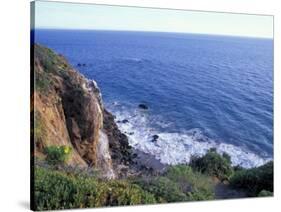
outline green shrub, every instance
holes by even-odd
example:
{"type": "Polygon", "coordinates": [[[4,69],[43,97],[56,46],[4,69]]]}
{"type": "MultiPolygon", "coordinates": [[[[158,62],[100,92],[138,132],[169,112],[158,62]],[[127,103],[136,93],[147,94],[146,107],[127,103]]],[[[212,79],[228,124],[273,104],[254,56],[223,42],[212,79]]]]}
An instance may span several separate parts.
{"type": "Polygon", "coordinates": [[[60,165],[65,163],[69,157],[72,151],[71,147],[67,146],[49,146],[45,148],[44,151],[46,155],[46,161],[51,165],[60,165]]]}
{"type": "Polygon", "coordinates": [[[107,181],[102,181],[95,179],[97,178],[70,174],[43,168],[35,168],[35,210],[51,210],[60,209],[79,208],[94,207],[107,206],[124,205],[147,204],[156,203],[155,199],[153,195],[143,190],[138,185],[131,184],[126,181],[115,180],[107,181]]]}
{"type": "Polygon", "coordinates": [[[45,94],[47,94],[49,91],[52,84],[52,80],[51,82],[50,78],[47,73],[38,71],[36,71],[37,67],[35,65],[35,90],[39,92],[41,92],[45,94]]]}
{"type": "Polygon", "coordinates": [[[48,48],[46,48],[36,44],[35,46],[34,44],[34,57],[35,55],[34,62],[35,60],[34,66],[35,86],[35,90],[43,93],[47,95],[51,88],[52,90],[52,86],[54,82],[53,79],[53,74],[57,75],[61,75],[62,77],[67,76],[69,77],[65,72],[64,70],[67,70],[71,67],[66,63],[65,59],[55,53],[55,52],[48,48]]]}
{"type": "Polygon", "coordinates": [[[238,171],[236,171],[234,175],[230,178],[230,183],[233,187],[245,189],[251,196],[257,196],[262,190],[266,190],[272,192],[273,192],[273,162],[271,161],[264,165],[256,168],[249,169],[245,169],[238,171]]]}
{"type": "Polygon", "coordinates": [[[200,174],[202,173],[194,172],[189,166],[183,165],[170,166],[165,173],[160,177],[149,177],[138,179],[132,182],[137,184],[147,191],[153,194],[158,202],[179,202],[184,201],[207,200],[214,199],[214,185],[210,177],[200,174]]]}
{"type": "Polygon", "coordinates": [[[121,181],[115,180],[111,180],[113,181],[105,182],[101,182],[98,186],[98,192],[96,202],[96,206],[103,206],[107,205],[114,206],[123,205],[127,205],[146,204],[155,203],[155,200],[153,195],[149,193],[144,191],[137,185],[128,183],[126,180],[121,181]]]}
{"type": "Polygon", "coordinates": [[[214,176],[221,180],[224,180],[229,178],[233,173],[233,169],[231,165],[231,163],[230,156],[225,153],[221,156],[221,155],[217,153],[215,149],[211,149],[202,157],[192,157],[190,162],[190,166],[195,170],[211,176],[214,176]]]}
{"type": "Polygon", "coordinates": [[[35,169],[35,187],[34,185],[35,193],[35,209],[38,210],[64,209],[73,207],[74,199],[75,195],[77,192],[74,179],[65,176],[61,173],[48,171],[39,167],[38,169],[35,169]]]}
{"type": "Polygon", "coordinates": [[[160,176],[162,177],[152,177],[142,178],[135,181],[134,182],[147,192],[154,194],[155,198],[156,198],[157,202],[161,203],[162,202],[179,202],[188,200],[187,196],[181,190],[178,184],[166,177],[160,176]]]}
{"type": "Polygon", "coordinates": [[[169,167],[165,175],[167,177],[171,180],[177,183],[183,192],[187,194],[188,198],[190,201],[197,200],[209,200],[214,199],[214,185],[211,178],[198,172],[194,172],[191,168],[191,167],[184,165],[179,165],[175,166],[169,167]]]}
{"type": "Polygon", "coordinates": [[[273,192],[272,192],[265,190],[261,190],[263,191],[259,192],[258,197],[264,197],[273,196],[273,192]]]}
{"type": "Polygon", "coordinates": [[[34,50],[35,57],[39,60],[42,65],[45,72],[52,73],[56,72],[57,68],[58,60],[58,55],[54,53],[51,49],[42,47],[40,45],[36,45],[34,49],[35,51],[34,50]]]}

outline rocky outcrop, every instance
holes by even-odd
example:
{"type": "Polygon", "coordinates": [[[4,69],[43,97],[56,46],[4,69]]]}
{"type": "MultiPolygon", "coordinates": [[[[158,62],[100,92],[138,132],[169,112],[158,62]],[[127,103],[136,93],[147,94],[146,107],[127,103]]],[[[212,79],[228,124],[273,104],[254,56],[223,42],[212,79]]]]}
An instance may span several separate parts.
{"type": "Polygon", "coordinates": [[[104,113],[103,126],[105,131],[108,137],[109,141],[109,145],[113,162],[116,167],[118,164],[122,164],[129,165],[133,163],[132,150],[128,143],[128,139],[126,135],[122,133],[121,132],[115,122],[114,117],[111,113],[104,109],[103,115],[104,113]]]}
{"type": "Polygon", "coordinates": [[[102,102],[101,93],[95,81],[88,80],[82,75],[71,67],[63,56],[56,54],[52,50],[38,45],[34,45],[34,62],[35,88],[32,97],[32,113],[34,116],[34,129],[35,149],[34,147],[35,156],[44,158],[44,148],[53,145],[59,146],[64,145],[71,146],[73,150],[69,161],[69,165],[85,167],[92,166],[100,170],[105,175],[110,178],[116,177],[113,166],[129,163],[131,155],[130,150],[126,136],[120,132],[115,123],[113,117],[104,107],[102,102]]]}

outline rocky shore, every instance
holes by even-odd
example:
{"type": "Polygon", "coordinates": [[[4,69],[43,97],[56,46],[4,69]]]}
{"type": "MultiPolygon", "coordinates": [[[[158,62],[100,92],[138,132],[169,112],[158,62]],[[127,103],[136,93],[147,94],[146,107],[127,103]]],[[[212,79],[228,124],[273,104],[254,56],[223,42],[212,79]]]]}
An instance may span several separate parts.
{"type": "Polygon", "coordinates": [[[35,144],[34,148],[35,156],[41,158],[45,158],[44,148],[50,146],[60,146],[64,145],[72,147],[73,151],[68,161],[68,165],[84,167],[93,167],[99,169],[103,174],[109,178],[117,178],[121,176],[127,175],[128,169],[137,173],[136,164],[138,163],[133,159],[137,157],[129,145],[127,136],[120,132],[111,113],[104,108],[100,90],[95,81],[87,79],[77,71],[68,63],[64,57],[55,53],[49,49],[39,45],[34,45],[34,61],[35,83],[35,89],[32,95],[32,103],[33,107],[31,112],[34,116],[34,132],[35,144]]]}
{"type": "MultiPolygon", "coordinates": [[[[34,89],[31,93],[31,123],[32,169],[31,174],[32,182],[31,205],[34,210],[47,210],[94,207],[177,202],[263,196],[273,196],[273,160],[259,167],[247,169],[238,166],[232,167],[231,158],[227,153],[219,154],[215,148],[209,149],[206,154],[201,157],[194,155],[188,164],[164,165],[152,155],[133,148],[129,145],[128,138],[125,133],[129,136],[131,132],[122,133],[118,127],[115,117],[104,106],[100,89],[95,81],[86,78],[72,67],[63,56],[57,54],[51,50],[39,45],[34,45],[32,49],[34,58],[34,89]]],[[[153,133],[150,138],[151,143],[161,142],[161,136],[153,133]]],[[[141,110],[150,110],[146,104],[141,103],[137,106],[141,110]]],[[[132,120],[121,119],[119,123],[126,124],[132,120]]]]}

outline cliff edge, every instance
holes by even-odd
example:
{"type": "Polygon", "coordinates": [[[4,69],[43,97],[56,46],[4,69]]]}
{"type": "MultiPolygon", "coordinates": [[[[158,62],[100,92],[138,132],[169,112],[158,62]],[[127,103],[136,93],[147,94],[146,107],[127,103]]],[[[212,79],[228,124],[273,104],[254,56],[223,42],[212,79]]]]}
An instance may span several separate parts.
{"type": "Polygon", "coordinates": [[[34,156],[45,159],[44,149],[49,146],[69,146],[73,150],[68,161],[68,165],[83,167],[94,167],[100,170],[102,174],[108,178],[114,178],[119,176],[119,167],[129,166],[132,162],[132,153],[126,136],[120,132],[114,121],[113,115],[104,108],[100,90],[95,81],[87,79],[70,65],[64,57],[45,47],[36,44],[33,46],[34,56],[34,90],[32,94],[31,111],[34,117],[34,156]]]}

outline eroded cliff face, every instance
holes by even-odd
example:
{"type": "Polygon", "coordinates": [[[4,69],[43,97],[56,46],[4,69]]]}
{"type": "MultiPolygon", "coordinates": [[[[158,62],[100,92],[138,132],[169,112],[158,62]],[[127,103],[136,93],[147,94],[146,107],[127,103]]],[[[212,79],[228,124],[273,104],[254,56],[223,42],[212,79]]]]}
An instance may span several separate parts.
{"type": "Polygon", "coordinates": [[[85,167],[92,166],[101,170],[102,173],[109,178],[115,178],[117,173],[113,171],[113,165],[116,167],[121,164],[127,165],[131,154],[127,139],[118,129],[111,114],[104,109],[100,91],[95,81],[88,80],[82,75],[70,66],[63,56],[58,55],[49,49],[38,45],[34,45],[34,62],[35,88],[32,97],[32,112],[34,112],[34,118],[35,156],[44,158],[44,148],[53,145],[60,146],[64,145],[71,146],[73,150],[68,163],[70,165],[85,167]],[[123,156],[128,159],[126,161],[123,156]]]}

